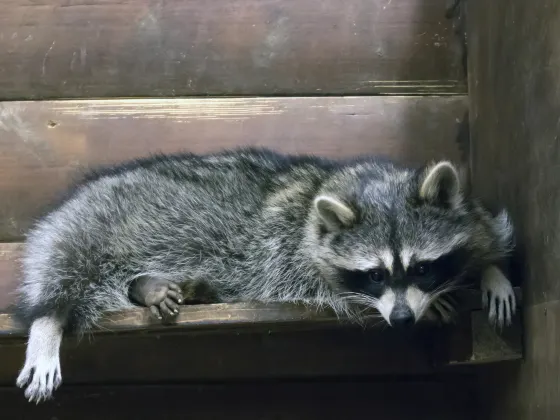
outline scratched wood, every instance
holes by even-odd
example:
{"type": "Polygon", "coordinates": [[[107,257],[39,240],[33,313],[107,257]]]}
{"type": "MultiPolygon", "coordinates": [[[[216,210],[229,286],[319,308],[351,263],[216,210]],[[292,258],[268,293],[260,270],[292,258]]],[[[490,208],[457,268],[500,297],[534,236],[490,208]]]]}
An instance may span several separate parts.
{"type": "Polygon", "coordinates": [[[468,377],[462,376],[457,378],[445,377],[429,380],[335,381],[295,382],[261,382],[195,385],[115,386],[76,387],[64,386],[58,390],[56,399],[49,403],[38,405],[27,403],[18,391],[12,388],[0,389],[0,398],[3,402],[2,408],[4,413],[13,413],[18,420],[75,420],[120,420],[124,419],[149,420],[156,418],[175,420],[190,418],[201,420],[229,419],[245,420],[337,420],[341,418],[352,420],[362,420],[365,413],[375,411],[375,420],[470,420],[476,418],[474,410],[476,403],[469,389],[473,381],[468,377]]]}
{"type": "Polygon", "coordinates": [[[460,55],[454,45],[452,24],[445,16],[446,0],[418,0],[398,1],[376,0],[215,0],[211,1],[181,0],[160,1],[156,0],[83,1],[51,0],[47,2],[4,0],[0,19],[0,99],[24,99],[153,96],[226,95],[419,93],[449,93],[466,92],[460,55]]]}
{"type": "Polygon", "coordinates": [[[404,163],[419,164],[431,159],[447,158],[459,161],[461,157],[455,139],[466,105],[466,97],[354,97],[187,99],[92,100],[78,101],[10,102],[0,103],[0,232],[0,240],[16,240],[22,237],[33,219],[42,213],[48,206],[76,177],[83,169],[159,152],[191,151],[206,152],[242,145],[265,146],[284,152],[316,154],[333,157],[373,154],[386,155],[404,163]]]}

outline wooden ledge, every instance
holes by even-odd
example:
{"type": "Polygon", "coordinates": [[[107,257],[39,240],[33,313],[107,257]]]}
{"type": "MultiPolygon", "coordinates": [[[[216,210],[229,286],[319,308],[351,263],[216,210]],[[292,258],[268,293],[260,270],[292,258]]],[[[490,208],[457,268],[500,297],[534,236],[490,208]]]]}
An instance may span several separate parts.
{"type": "MultiPolygon", "coordinates": [[[[176,319],[165,322],[155,319],[147,308],[140,308],[107,314],[99,323],[95,333],[138,331],[164,331],[172,329],[192,330],[209,329],[213,330],[231,327],[240,328],[264,328],[286,326],[298,328],[315,328],[321,326],[331,326],[342,323],[348,323],[346,319],[338,319],[331,311],[319,310],[301,305],[289,304],[271,304],[237,303],[228,304],[182,305],[176,319]]],[[[481,312],[481,293],[477,290],[464,290],[457,295],[461,304],[460,313],[481,312]]],[[[2,313],[0,317],[0,336],[22,337],[27,334],[10,313],[2,313]]],[[[381,324],[379,315],[372,313],[365,318],[368,323],[374,325],[381,324]]],[[[521,289],[516,289],[517,300],[521,299],[521,289]]]]}
{"type": "MultiPolygon", "coordinates": [[[[387,375],[423,375],[452,370],[472,369],[472,365],[522,359],[520,318],[502,332],[494,330],[487,322],[487,311],[481,308],[480,292],[464,291],[461,297],[463,305],[456,324],[442,328],[414,328],[407,334],[384,326],[377,316],[371,318],[373,328],[361,328],[336,319],[332,313],[296,305],[222,304],[183,306],[174,323],[165,325],[153,318],[148,309],[142,308],[106,315],[92,336],[81,340],[68,335],[63,342],[61,357],[66,384],[157,383],[295,378],[352,377],[387,375]]],[[[0,385],[12,386],[25,354],[25,330],[16,324],[10,313],[2,313],[0,320],[0,385]]]]}

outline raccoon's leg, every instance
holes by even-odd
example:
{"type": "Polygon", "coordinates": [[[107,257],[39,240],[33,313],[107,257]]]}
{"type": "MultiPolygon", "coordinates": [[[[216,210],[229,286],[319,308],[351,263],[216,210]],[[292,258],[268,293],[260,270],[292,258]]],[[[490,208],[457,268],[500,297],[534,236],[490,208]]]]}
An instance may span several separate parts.
{"type": "Polygon", "coordinates": [[[509,325],[516,310],[516,301],[513,288],[510,281],[504,275],[500,269],[493,264],[485,270],[482,275],[481,284],[483,306],[489,308],[489,319],[491,323],[502,327],[504,324],[509,325]]]}
{"type": "Polygon", "coordinates": [[[30,328],[29,337],[27,345],[25,361],[24,365],[17,379],[16,385],[21,388],[26,387],[24,394],[29,401],[39,403],[40,401],[50,399],[54,390],[58,388],[62,381],[59,353],[63,332],[63,320],[55,316],[44,316],[33,321],[30,328]]]}
{"type": "Polygon", "coordinates": [[[166,315],[173,316],[179,312],[179,305],[183,302],[183,298],[180,286],[169,280],[152,275],[143,275],[137,279],[131,284],[129,293],[132,300],[137,303],[145,306],[149,308],[153,315],[159,319],[166,315]]]}

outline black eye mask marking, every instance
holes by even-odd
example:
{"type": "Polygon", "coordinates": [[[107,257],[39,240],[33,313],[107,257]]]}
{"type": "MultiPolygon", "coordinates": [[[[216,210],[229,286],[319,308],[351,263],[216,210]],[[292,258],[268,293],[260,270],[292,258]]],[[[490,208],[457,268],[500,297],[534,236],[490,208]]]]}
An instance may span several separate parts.
{"type": "Polygon", "coordinates": [[[355,292],[366,293],[373,296],[377,296],[381,294],[389,277],[389,273],[384,268],[378,268],[367,271],[339,269],[339,274],[342,284],[349,290],[355,292]]]}
{"type": "Polygon", "coordinates": [[[464,273],[465,268],[468,264],[469,254],[467,250],[463,248],[459,248],[449,253],[444,255],[433,261],[420,261],[416,262],[409,267],[407,271],[407,276],[411,282],[417,285],[424,290],[428,291],[433,290],[441,285],[445,282],[455,278],[464,273]]]}

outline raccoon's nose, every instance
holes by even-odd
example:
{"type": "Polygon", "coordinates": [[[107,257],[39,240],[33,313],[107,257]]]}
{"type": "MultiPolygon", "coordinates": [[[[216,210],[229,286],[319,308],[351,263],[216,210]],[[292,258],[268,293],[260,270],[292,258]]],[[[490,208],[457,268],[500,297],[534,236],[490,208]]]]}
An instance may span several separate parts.
{"type": "Polygon", "coordinates": [[[390,319],[391,326],[401,328],[406,328],[411,326],[415,323],[415,319],[414,314],[411,309],[405,306],[405,307],[396,308],[391,312],[390,319]]]}

